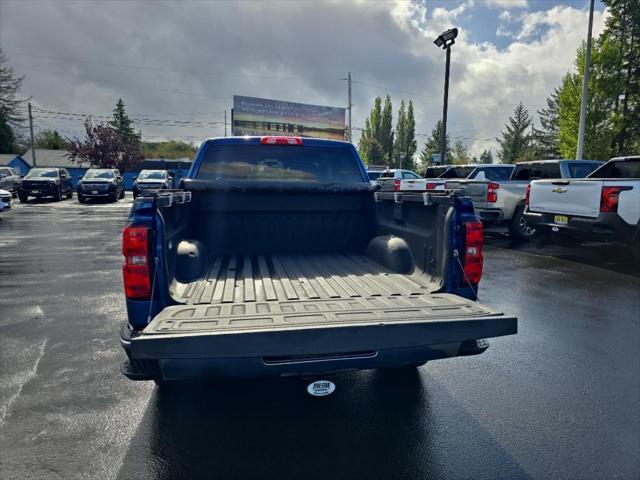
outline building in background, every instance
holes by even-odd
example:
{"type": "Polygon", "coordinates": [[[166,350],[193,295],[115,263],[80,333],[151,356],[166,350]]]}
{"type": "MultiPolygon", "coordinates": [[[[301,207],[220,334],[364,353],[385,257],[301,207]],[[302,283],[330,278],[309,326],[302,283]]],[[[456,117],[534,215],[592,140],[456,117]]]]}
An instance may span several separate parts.
{"type": "Polygon", "coordinates": [[[30,168],[28,163],[23,159],[21,155],[17,154],[0,154],[0,166],[7,166],[13,168],[18,174],[23,175],[27,173],[30,168]]]}

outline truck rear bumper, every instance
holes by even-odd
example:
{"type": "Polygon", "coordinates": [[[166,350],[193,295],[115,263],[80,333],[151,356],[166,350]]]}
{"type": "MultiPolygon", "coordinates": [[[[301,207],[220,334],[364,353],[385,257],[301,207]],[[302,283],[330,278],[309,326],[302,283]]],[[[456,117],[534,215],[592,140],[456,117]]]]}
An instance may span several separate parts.
{"type": "Polygon", "coordinates": [[[130,357],[121,370],[127,377],[136,380],[162,378],[167,380],[233,376],[282,376],[315,374],[416,364],[435,359],[482,353],[486,348],[486,344],[476,344],[475,339],[517,334],[517,318],[496,315],[482,318],[411,322],[316,328],[292,329],[231,334],[205,334],[132,335],[126,324],[121,331],[121,343],[130,357]]]}
{"type": "Polygon", "coordinates": [[[631,241],[634,237],[637,227],[629,225],[615,212],[603,212],[596,218],[562,215],[567,218],[567,224],[560,224],[555,221],[556,214],[550,213],[541,213],[526,211],[525,217],[528,224],[541,231],[551,231],[555,233],[586,240],[603,241],[616,241],[627,243],[631,241]]]}

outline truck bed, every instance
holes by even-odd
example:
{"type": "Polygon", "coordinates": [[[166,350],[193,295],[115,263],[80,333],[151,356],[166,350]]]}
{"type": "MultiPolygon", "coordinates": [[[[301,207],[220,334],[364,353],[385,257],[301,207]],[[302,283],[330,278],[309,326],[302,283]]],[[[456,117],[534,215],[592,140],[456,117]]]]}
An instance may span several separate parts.
{"type": "Polygon", "coordinates": [[[455,295],[431,293],[430,283],[425,275],[404,275],[393,272],[364,255],[337,253],[327,254],[267,254],[217,257],[212,261],[205,279],[185,285],[177,300],[184,304],[164,308],[144,330],[144,334],[160,334],[206,332],[227,333],[233,331],[273,329],[295,327],[366,323],[380,323],[423,320],[443,320],[450,318],[486,317],[495,313],[482,305],[455,295]]]}

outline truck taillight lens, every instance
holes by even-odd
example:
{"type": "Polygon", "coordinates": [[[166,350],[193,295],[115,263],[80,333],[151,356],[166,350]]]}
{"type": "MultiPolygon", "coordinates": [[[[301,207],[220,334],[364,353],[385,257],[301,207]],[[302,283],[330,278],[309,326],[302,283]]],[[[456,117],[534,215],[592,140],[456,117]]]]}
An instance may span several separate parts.
{"type": "Polygon", "coordinates": [[[260,138],[260,143],[264,145],[283,145],[302,146],[304,141],[299,137],[275,136],[264,136],[260,138]]]}
{"type": "Polygon", "coordinates": [[[525,193],[525,204],[527,208],[529,205],[530,196],[531,184],[527,185],[525,193]]]}
{"type": "Polygon", "coordinates": [[[487,197],[486,199],[488,203],[493,203],[497,202],[497,190],[499,189],[500,185],[497,183],[493,182],[489,182],[488,184],[487,197]]]}
{"type": "Polygon", "coordinates": [[[426,190],[435,190],[437,186],[437,184],[435,183],[426,183],[426,190]]]}
{"type": "Polygon", "coordinates": [[[476,286],[479,283],[482,275],[483,263],[483,256],[482,252],[484,240],[483,231],[483,226],[482,222],[478,220],[465,223],[465,238],[464,273],[469,282],[476,286]]]}
{"type": "Polygon", "coordinates": [[[394,191],[399,191],[401,187],[401,180],[394,180],[394,191]]]}
{"type": "Polygon", "coordinates": [[[125,261],[123,267],[123,273],[125,292],[126,298],[141,300],[148,300],[151,296],[150,254],[149,229],[146,227],[130,226],[124,229],[123,234],[123,253],[125,257],[125,261]]]}
{"type": "Polygon", "coordinates": [[[602,186],[601,196],[600,211],[603,212],[616,212],[618,208],[619,196],[620,192],[631,189],[631,186],[602,186]]]}

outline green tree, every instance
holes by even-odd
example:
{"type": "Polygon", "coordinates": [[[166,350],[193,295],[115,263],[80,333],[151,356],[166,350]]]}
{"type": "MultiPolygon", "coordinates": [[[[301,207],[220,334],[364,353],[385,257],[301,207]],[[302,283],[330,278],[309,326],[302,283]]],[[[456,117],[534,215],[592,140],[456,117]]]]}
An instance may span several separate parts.
{"type": "Polygon", "coordinates": [[[402,100],[398,112],[394,137],[393,150],[393,160],[392,164],[395,168],[401,166],[406,169],[415,170],[416,166],[414,157],[417,149],[417,145],[415,133],[415,120],[412,100],[410,100],[406,109],[404,100],[402,100]]]}
{"type": "Polygon", "coordinates": [[[67,149],[68,145],[68,141],[59,135],[59,133],[55,130],[44,130],[35,137],[34,142],[36,148],[50,149],[59,150],[63,150],[67,149]]]}
{"type": "Polygon", "coordinates": [[[111,127],[120,137],[122,143],[138,143],[138,138],[133,127],[133,121],[128,116],[125,110],[125,105],[122,99],[120,97],[113,111],[113,119],[108,123],[111,127]]]}
{"type": "Polygon", "coordinates": [[[145,158],[160,158],[169,159],[192,158],[196,155],[197,148],[192,144],[180,141],[175,141],[150,142],[143,142],[142,148],[144,153],[145,158]]]}
{"type": "Polygon", "coordinates": [[[383,148],[385,159],[387,164],[391,164],[393,155],[394,132],[393,131],[392,106],[391,98],[388,94],[385,99],[384,106],[382,113],[379,135],[377,138],[383,148]]]}
{"type": "Polygon", "coordinates": [[[364,162],[369,165],[381,165],[385,163],[384,156],[384,150],[380,141],[379,141],[381,125],[382,109],[381,98],[377,96],[374,100],[374,105],[369,116],[365,121],[365,126],[362,132],[358,146],[359,153],[364,162]],[[381,149],[382,153],[379,157],[377,145],[373,145],[372,140],[376,140],[381,149]]]}
{"type": "Polygon", "coordinates": [[[468,149],[462,141],[459,140],[455,142],[453,149],[451,153],[451,163],[455,165],[462,165],[470,163],[470,157],[468,149]]]}
{"type": "MultiPolygon", "coordinates": [[[[436,125],[432,130],[431,134],[427,140],[420,154],[421,167],[425,167],[432,164],[432,155],[435,154],[440,153],[442,133],[442,122],[438,121],[436,125]]],[[[445,147],[445,155],[446,159],[450,159],[450,137],[447,133],[445,147]]]]}
{"type": "Polygon", "coordinates": [[[615,155],[625,155],[637,153],[640,148],[640,67],[640,50],[638,46],[640,42],[640,0],[603,0],[609,11],[605,29],[598,40],[602,50],[608,52],[600,60],[600,69],[596,68],[596,75],[603,77],[601,87],[605,90],[606,94],[613,102],[611,120],[615,155]]]}
{"type": "Polygon", "coordinates": [[[3,108],[0,108],[0,153],[13,153],[14,147],[15,137],[13,131],[8,122],[7,116],[3,108]]]}
{"type": "Polygon", "coordinates": [[[536,146],[537,156],[542,159],[548,159],[559,158],[561,155],[558,144],[559,122],[558,89],[554,89],[551,95],[547,97],[545,106],[537,111],[541,125],[540,129],[534,129],[534,142],[536,146]]]}
{"type": "Polygon", "coordinates": [[[403,167],[407,168],[406,155],[407,146],[406,143],[407,138],[406,131],[406,113],[404,100],[401,100],[397,115],[396,125],[393,148],[393,160],[390,165],[394,168],[398,168],[402,164],[403,167]],[[402,157],[405,156],[405,162],[402,162],[402,157]]]}
{"type": "Polygon", "coordinates": [[[513,163],[521,159],[525,154],[529,147],[530,138],[529,129],[532,123],[532,120],[527,110],[523,104],[519,103],[516,107],[512,116],[509,118],[504,130],[501,132],[502,138],[496,139],[500,145],[500,150],[497,155],[503,163],[513,163]]]}
{"type": "Polygon", "coordinates": [[[483,150],[480,155],[479,159],[479,163],[484,164],[489,164],[493,163],[493,155],[491,151],[492,150],[487,150],[483,148],[483,150]]]}
{"type": "Polygon", "coordinates": [[[24,77],[15,77],[12,68],[7,65],[9,60],[0,47],[0,108],[3,112],[4,121],[12,130],[20,126],[24,121],[24,105],[25,99],[19,99],[17,95],[21,87],[24,77]]]}
{"type": "Polygon", "coordinates": [[[406,153],[408,159],[413,159],[417,150],[417,145],[415,129],[416,124],[414,114],[414,109],[413,105],[412,100],[409,100],[406,117],[405,118],[406,144],[406,153]]]}

